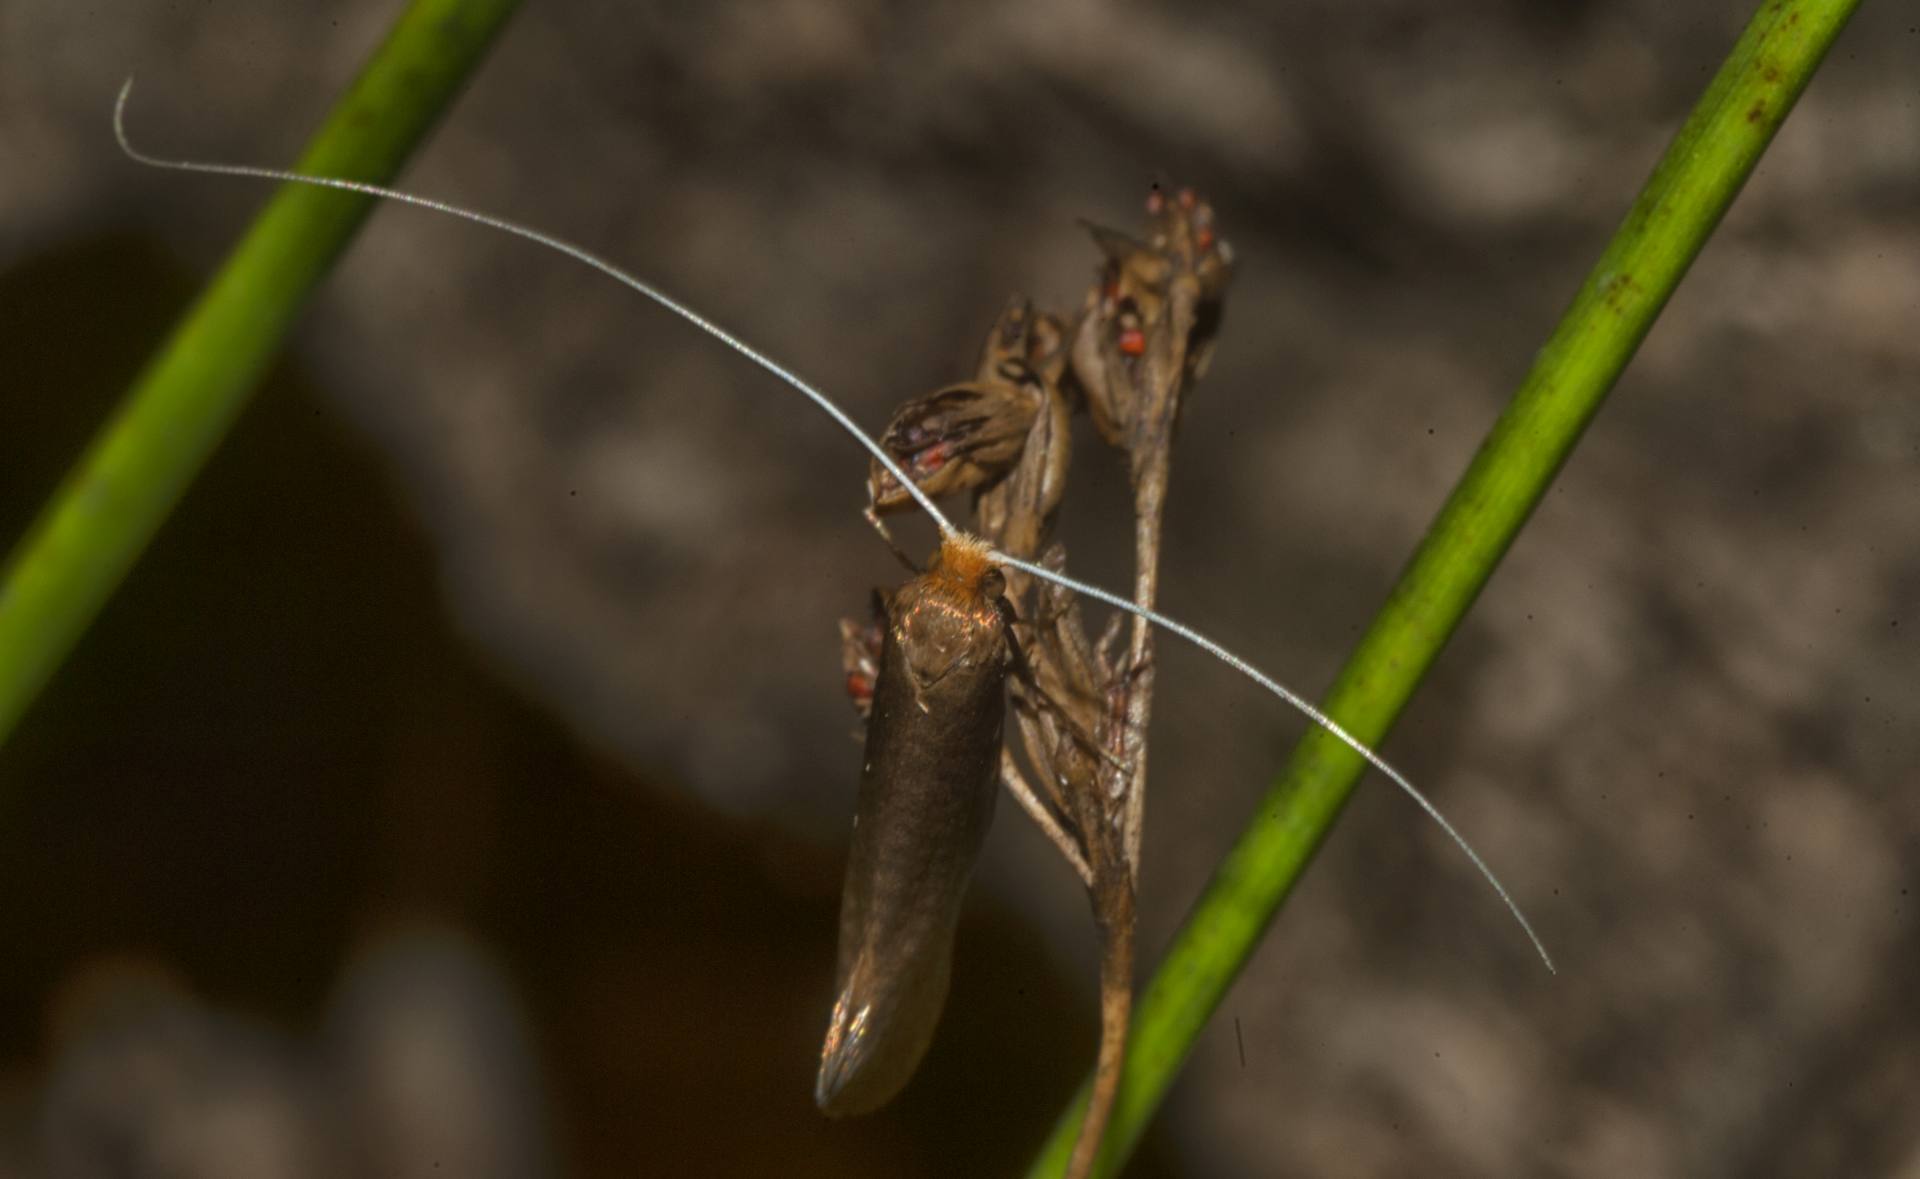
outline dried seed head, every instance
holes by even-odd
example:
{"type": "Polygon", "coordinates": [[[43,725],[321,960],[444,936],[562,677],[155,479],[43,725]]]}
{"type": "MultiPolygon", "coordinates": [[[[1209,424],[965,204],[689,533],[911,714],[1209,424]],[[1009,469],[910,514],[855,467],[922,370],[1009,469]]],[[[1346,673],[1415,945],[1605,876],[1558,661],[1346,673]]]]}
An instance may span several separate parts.
{"type": "Polygon", "coordinates": [[[845,689],[855,710],[863,721],[870,715],[873,695],[877,680],[887,617],[884,596],[877,590],[872,597],[870,616],[864,621],[843,618],[840,622],[842,646],[842,667],[845,677],[845,689]]]}
{"type": "Polygon", "coordinates": [[[1221,300],[1232,271],[1232,251],[1219,236],[1212,207],[1191,189],[1179,189],[1170,200],[1157,185],[1147,203],[1148,223],[1145,239],[1098,225],[1087,226],[1105,260],[1087,301],[1071,349],[1073,369],[1097,429],[1110,444],[1131,448],[1133,429],[1153,415],[1149,407],[1191,386],[1204,372],[1218,327],[1221,300]]]}
{"type": "MultiPolygon", "coordinates": [[[[1039,389],[1028,381],[1025,366],[1009,362],[1017,379],[975,382],[952,386],[905,403],[893,417],[880,441],[927,495],[939,496],[988,486],[1006,474],[1018,460],[1025,437],[1044,401],[1039,389]]],[[[869,493],[873,509],[883,512],[913,506],[912,496],[877,459],[870,466],[869,493]]]]}

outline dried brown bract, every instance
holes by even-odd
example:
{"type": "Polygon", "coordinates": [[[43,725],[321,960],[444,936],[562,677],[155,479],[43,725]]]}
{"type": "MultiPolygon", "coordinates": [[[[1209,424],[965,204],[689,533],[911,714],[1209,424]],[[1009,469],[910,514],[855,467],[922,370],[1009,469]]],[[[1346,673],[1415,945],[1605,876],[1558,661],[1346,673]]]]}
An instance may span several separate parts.
{"type": "Polygon", "coordinates": [[[870,618],[865,622],[842,618],[840,625],[842,644],[842,666],[845,677],[845,690],[863,724],[870,717],[873,698],[878,678],[887,618],[885,597],[878,590],[872,595],[870,618]]]}
{"type": "Polygon", "coordinates": [[[1108,443],[1134,451],[1142,446],[1134,431],[1151,430],[1164,413],[1160,402],[1203,376],[1219,326],[1222,301],[1234,264],[1231,249],[1217,233],[1212,207],[1187,188],[1169,198],[1157,187],[1148,199],[1149,231],[1143,240],[1096,224],[1086,226],[1106,259],[1098,283],[1089,294],[1071,347],[1074,373],[1087,396],[1091,418],[1108,443]]]}
{"type": "MultiPolygon", "coordinates": [[[[936,496],[977,489],[1001,478],[1019,457],[1028,429],[1042,405],[1038,390],[1023,382],[994,381],[954,385],[908,403],[893,415],[881,442],[928,494],[936,496]]],[[[911,495],[877,460],[872,466],[869,490],[874,509],[885,512],[913,506],[911,495]]]]}
{"type": "MultiPolygon", "coordinates": [[[[1057,383],[1066,365],[1065,332],[1057,318],[1035,312],[1025,299],[1013,299],[989,335],[974,379],[907,402],[894,413],[880,442],[928,494],[938,496],[990,487],[1006,476],[1021,459],[1036,418],[1049,410],[1048,388],[1057,383]]],[[[873,511],[884,513],[912,506],[911,494],[877,460],[870,466],[869,493],[873,511]]]]}

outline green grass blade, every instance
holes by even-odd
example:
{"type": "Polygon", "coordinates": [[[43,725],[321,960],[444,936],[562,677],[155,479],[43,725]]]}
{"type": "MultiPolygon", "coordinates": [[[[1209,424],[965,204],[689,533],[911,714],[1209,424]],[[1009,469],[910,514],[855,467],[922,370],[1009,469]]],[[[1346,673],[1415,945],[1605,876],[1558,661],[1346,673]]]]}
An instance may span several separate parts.
{"type": "MultiPolygon", "coordinates": [[[[1766,0],[1689,117],[1455,489],[1326,698],[1324,710],[1364,741],[1377,746],[1514,539],[1811,77],[1859,0],[1766,0]]],[[[1201,1031],[1359,780],[1365,763],[1317,728],[1302,739],[1184,925],[1138,1003],[1124,1084],[1110,1128],[1100,1170],[1109,1174],[1128,1156],[1201,1031]]],[[[1062,1172],[1087,1098],[1084,1086],[1058,1124],[1030,1172],[1036,1179],[1062,1172]]]]}
{"type": "MultiPolygon", "coordinates": [[[[277,192],[205,291],[136,381],[9,558],[0,582],[0,742],[4,740],[146,546],[240,412],[303,304],[349,241],[373,203],[371,198],[290,185],[277,192]]],[[[376,181],[390,180],[433,125],[516,7],[519,0],[414,0],[298,161],[299,170],[376,181]]],[[[101,143],[111,143],[107,95],[101,95],[101,143]]]]}

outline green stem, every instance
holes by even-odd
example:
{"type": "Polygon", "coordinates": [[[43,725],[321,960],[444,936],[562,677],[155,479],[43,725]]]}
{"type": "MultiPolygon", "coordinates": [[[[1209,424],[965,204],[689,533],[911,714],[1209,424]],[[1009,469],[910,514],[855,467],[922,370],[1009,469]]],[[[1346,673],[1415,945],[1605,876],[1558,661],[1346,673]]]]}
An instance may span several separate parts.
{"type": "MultiPolygon", "coordinates": [[[[1815,71],[1859,0],[1765,0],[1690,116],[1434,522],[1403,575],[1326,697],[1324,709],[1362,741],[1377,746],[1512,542],[1815,71]]],[[[1177,936],[1137,1007],[1123,1090],[1109,1127],[1101,1174],[1115,1170],[1130,1153],[1198,1036],[1361,777],[1364,762],[1318,728],[1301,741],[1177,936]]],[[[1030,1171],[1034,1177],[1059,1175],[1069,1155],[1087,1094],[1083,1086],[1030,1171]]]]}
{"type": "MultiPolygon", "coordinates": [[[[297,314],[373,205],[371,198],[288,185],[277,192],[212,282],[146,368],[13,552],[0,579],[0,742],[6,737],[132,566],[240,412],[297,314]]],[[[300,170],[383,182],[392,179],[476,66],[519,0],[414,0],[298,161],[300,170]]],[[[102,95],[101,139],[109,142],[107,99],[102,95]]]]}

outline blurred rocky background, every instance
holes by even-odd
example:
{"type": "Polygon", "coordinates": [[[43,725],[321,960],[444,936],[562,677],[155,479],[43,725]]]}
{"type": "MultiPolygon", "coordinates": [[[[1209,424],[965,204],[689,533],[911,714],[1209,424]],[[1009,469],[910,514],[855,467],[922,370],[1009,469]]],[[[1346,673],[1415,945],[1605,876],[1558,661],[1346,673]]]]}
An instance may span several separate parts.
{"type": "MultiPolygon", "coordinates": [[[[872,1120],[824,1123],[808,1092],[830,986],[834,903],[859,754],[840,687],[835,621],[899,572],[859,519],[865,460],[791,392],[614,285],[532,248],[412,212],[383,210],[325,290],[257,403],[0,758],[0,1176],[1015,1174],[1092,1058],[1092,942],[1079,887],[1012,807],[1004,808],[966,929],[942,1038],[903,1101],[872,1120]]],[[[1563,963],[1550,978],[1443,836],[1378,780],[1368,784],[1194,1053],[1133,1175],[1920,1175],[1920,790],[1920,34],[1910,5],[1866,4],[1387,748],[1500,870],[1563,963]]],[[[1311,693],[1322,688],[1750,11],[1745,3],[862,4],[585,2],[527,7],[405,180],[410,187],[528,220],[621,258],[840,395],[861,422],[970,370],[980,337],[1010,290],[1071,306],[1096,262],[1075,217],[1131,225],[1147,182],[1163,173],[1207,192],[1242,263],[1213,370],[1186,416],[1169,515],[1165,605],[1311,693]]],[[[141,171],[115,152],[107,116],[121,78],[138,75],[133,134],[159,154],[287,162],[401,5],[222,0],[186,5],[0,0],[0,544],[8,545],[266,193],[257,185],[141,171]]],[[[1165,647],[1142,892],[1142,957],[1152,962],[1301,726],[1224,669],[1165,647]]],[[[1076,570],[1113,586],[1127,579],[1124,475],[1086,434],[1063,526],[1076,570]]]]}

